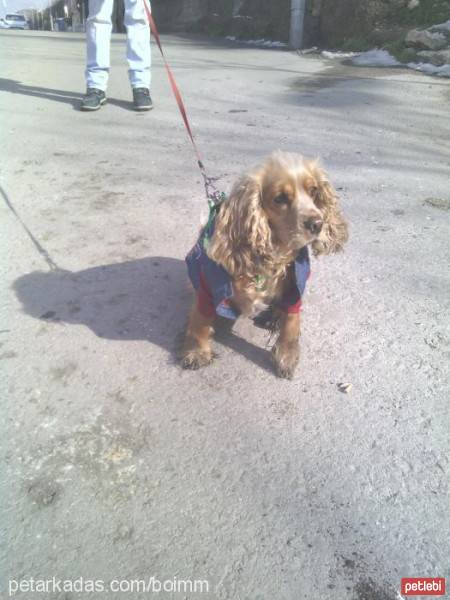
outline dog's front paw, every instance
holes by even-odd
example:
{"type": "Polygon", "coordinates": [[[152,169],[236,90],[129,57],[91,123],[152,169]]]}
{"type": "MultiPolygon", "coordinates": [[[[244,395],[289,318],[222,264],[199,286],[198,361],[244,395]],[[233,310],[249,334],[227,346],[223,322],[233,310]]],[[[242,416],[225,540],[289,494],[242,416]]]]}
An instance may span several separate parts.
{"type": "Polygon", "coordinates": [[[272,356],[275,366],[277,375],[282,378],[292,379],[299,361],[300,352],[298,342],[291,342],[291,343],[283,345],[276,343],[272,349],[272,356]]]}
{"type": "Polygon", "coordinates": [[[196,370],[202,367],[206,366],[212,362],[213,358],[213,353],[210,351],[206,351],[196,348],[185,352],[182,358],[181,363],[182,368],[185,369],[196,370]]]}
{"type": "Polygon", "coordinates": [[[280,327],[280,314],[271,307],[262,311],[257,315],[253,319],[255,326],[273,332],[278,331],[280,327]]]}

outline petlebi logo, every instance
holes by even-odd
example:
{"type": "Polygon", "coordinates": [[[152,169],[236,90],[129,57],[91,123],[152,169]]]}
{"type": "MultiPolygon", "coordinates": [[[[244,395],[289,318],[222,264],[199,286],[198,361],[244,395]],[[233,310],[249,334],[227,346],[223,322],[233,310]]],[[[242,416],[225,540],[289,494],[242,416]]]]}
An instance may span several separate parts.
{"type": "Polygon", "coordinates": [[[406,596],[444,596],[446,592],[446,579],[441,577],[429,578],[418,577],[414,578],[402,578],[401,583],[401,595],[406,596]]]}

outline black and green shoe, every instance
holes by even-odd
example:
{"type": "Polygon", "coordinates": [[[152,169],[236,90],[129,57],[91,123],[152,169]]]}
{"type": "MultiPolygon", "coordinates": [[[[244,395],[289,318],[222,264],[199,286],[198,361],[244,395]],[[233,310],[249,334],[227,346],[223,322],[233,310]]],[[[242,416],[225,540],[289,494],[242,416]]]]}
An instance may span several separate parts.
{"type": "Polygon", "coordinates": [[[133,101],[135,110],[140,111],[147,111],[153,108],[152,98],[151,100],[150,92],[148,88],[133,88],[133,101]]]}
{"type": "Polygon", "coordinates": [[[85,96],[83,97],[81,105],[81,110],[86,111],[95,111],[99,109],[102,105],[106,103],[106,96],[104,91],[94,88],[88,88],[85,96]]]}

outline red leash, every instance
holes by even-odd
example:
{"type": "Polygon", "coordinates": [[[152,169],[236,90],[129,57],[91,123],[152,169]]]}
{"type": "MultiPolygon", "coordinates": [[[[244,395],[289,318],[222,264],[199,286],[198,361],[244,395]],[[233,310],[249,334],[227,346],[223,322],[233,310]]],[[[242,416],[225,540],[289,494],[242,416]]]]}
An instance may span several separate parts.
{"type": "Polygon", "coordinates": [[[160,37],[147,0],[143,0],[144,4],[145,10],[151,31],[155,39],[162,57],[164,65],[166,69],[171,87],[183,120],[185,126],[193,146],[194,151],[197,159],[198,165],[204,180],[205,187],[207,198],[218,204],[224,198],[214,185],[212,178],[208,177],[198,148],[193,136],[186,110],[182,97],[171,69],[165,55],[160,41],[160,37]]]}

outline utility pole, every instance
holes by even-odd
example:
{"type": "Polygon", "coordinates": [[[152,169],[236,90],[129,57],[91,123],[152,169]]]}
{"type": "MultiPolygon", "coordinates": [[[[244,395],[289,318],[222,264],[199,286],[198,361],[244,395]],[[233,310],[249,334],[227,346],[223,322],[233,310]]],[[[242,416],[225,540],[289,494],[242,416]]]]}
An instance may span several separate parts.
{"type": "Polygon", "coordinates": [[[290,25],[290,30],[289,45],[291,49],[297,50],[302,47],[305,9],[306,0],[291,0],[290,25]]]}
{"type": "Polygon", "coordinates": [[[49,0],[48,6],[49,16],[50,31],[53,31],[54,29],[53,14],[52,9],[53,3],[52,5],[52,0],[49,0]]]}
{"type": "Polygon", "coordinates": [[[80,17],[81,27],[81,31],[85,31],[86,27],[86,8],[84,0],[81,0],[79,4],[80,8],[80,17]]]}

